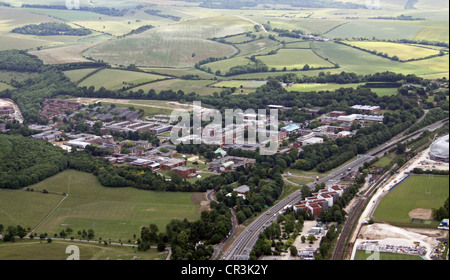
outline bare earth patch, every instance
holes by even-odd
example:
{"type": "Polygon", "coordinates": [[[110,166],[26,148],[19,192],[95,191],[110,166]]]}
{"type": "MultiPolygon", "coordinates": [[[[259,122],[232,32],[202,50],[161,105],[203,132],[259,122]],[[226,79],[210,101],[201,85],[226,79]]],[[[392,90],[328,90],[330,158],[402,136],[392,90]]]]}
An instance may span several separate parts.
{"type": "Polygon", "coordinates": [[[408,214],[411,219],[432,220],[433,218],[432,213],[432,209],[429,209],[417,208],[412,210],[408,213],[408,214]]]}
{"type": "Polygon", "coordinates": [[[201,206],[198,211],[199,214],[204,211],[209,211],[210,209],[210,202],[207,198],[207,193],[196,193],[191,196],[191,201],[197,204],[201,205],[201,206]]]}

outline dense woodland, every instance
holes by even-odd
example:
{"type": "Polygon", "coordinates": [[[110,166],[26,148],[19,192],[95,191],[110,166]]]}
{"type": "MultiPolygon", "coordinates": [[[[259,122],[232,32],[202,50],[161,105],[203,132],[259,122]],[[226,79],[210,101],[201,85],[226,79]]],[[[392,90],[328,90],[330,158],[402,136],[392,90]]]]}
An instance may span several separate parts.
{"type": "Polygon", "coordinates": [[[0,134],[0,188],[19,189],[37,183],[62,171],[67,168],[68,162],[68,157],[67,152],[58,147],[54,147],[52,144],[42,141],[38,141],[18,135],[8,135],[0,134]]]}
{"type": "Polygon", "coordinates": [[[52,22],[47,22],[49,23],[33,24],[27,25],[20,27],[15,28],[10,32],[29,35],[46,36],[64,35],[81,36],[86,36],[92,34],[91,30],[84,28],[74,28],[64,23],[52,22]]]}

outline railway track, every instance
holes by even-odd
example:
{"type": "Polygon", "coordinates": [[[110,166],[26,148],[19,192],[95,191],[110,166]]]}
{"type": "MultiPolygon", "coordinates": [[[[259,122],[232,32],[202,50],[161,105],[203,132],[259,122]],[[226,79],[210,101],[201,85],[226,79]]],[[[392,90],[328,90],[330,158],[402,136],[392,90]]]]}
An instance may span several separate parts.
{"type": "Polygon", "coordinates": [[[389,177],[390,170],[387,172],[374,183],[364,195],[360,197],[360,199],[353,210],[349,215],[346,222],[345,221],[344,227],[341,233],[338,241],[333,255],[332,260],[342,260],[345,255],[344,249],[347,242],[347,238],[352,234],[355,223],[359,217],[361,212],[365,207],[370,197],[379,186],[389,177]]]}

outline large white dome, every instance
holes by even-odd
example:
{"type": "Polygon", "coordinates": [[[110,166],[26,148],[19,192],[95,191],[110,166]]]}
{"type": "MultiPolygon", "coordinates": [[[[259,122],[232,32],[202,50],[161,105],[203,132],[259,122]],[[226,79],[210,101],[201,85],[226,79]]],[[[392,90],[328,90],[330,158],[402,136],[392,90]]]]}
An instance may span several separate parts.
{"type": "Polygon", "coordinates": [[[438,138],[435,142],[434,141],[430,147],[430,157],[435,160],[439,160],[448,162],[449,160],[449,135],[447,135],[440,138],[438,138]]]}

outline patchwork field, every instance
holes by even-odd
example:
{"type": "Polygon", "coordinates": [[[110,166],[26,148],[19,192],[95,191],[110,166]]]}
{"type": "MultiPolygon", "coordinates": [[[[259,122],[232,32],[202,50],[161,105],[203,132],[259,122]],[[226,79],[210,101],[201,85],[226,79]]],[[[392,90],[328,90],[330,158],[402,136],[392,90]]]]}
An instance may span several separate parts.
{"type": "Polygon", "coordinates": [[[353,46],[370,51],[375,51],[378,53],[382,52],[383,53],[388,54],[389,57],[397,56],[400,60],[404,61],[414,59],[423,58],[439,54],[439,50],[431,49],[426,47],[422,47],[404,44],[393,43],[387,42],[362,42],[355,41],[351,42],[344,42],[353,46]]]}
{"type": "Polygon", "coordinates": [[[432,218],[424,218],[425,222],[417,224],[412,222],[411,211],[423,209],[436,209],[442,206],[449,195],[449,176],[413,175],[408,178],[395,188],[382,199],[376,209],[373,215],[375,219],[384,221],[394,225],[403,226],[422,226],[436,228],[440,221],[433,221],[432,218]]]}
{"type": "MultiPolygon", "coordinates": [[[[133,234],[139,234],[141,226],[147,226],[152,223],[156,224],[160,230],[165,231],[165,225],[173,219],[183,219],[194,220],[199,218],[198,210],[201,206],[191,201],[192,193],[170,193],[146,191],[129,188],[106,188],[100,185],[97,178],[93,175],[72,170],[68,170],[32,186],[36,191],[45,189],[50,192],[65,193],[69,195],[59,206],[43,223],[36,231],[38,235],[45,232],[49,234],[58,233],[63,229],[70,227],[75,231],[93,229],[96,236],[106,240],[110,238],[114,241],[133,239],[133,234]]],[[[30,202],[25,198],[9,197],[8,204],[22,205],[30,202]]],[[[44,208],[40,210],[38,203],[32,203],[33,207],[45,214],[49,210],[44,208]]],[[[25,193],[29,195],[38,195],[48,198],[53,197],[38,193],[25,193]]],[[[57,201],[47,202],[41,198],[42,202],[54,206],[57,201]]],[[[5,211],[8,216],[15,213],[6,208],[5,211]]],[[[58,202],[61,195],[53,195],[58,202]]],[[[36,213],[31,215],[38,218],[36,213]]],[[[31,212],[31,207],[26,207],[31,212]]],[[[44,215],[38,216],[42,219],[44,215]]]]}
{"type": "Polygon", "coordinates": [[[237,53],[237,49],[229,45],[208,40],[206,38],[219,37],[248,31],[252,26],[249,22],[239,18],[230,16],[206,18],[185,21],[155,28],[138,35],[128,37],[123,39],[110,41],[90,49],[84,53],[85,56],[103,60],[113,65],[124,65],[135,64],[139,66],[172,67],[192,67],[196,63],[204,59],[211,57],[227,57],[233,54],[237,53]]]}

